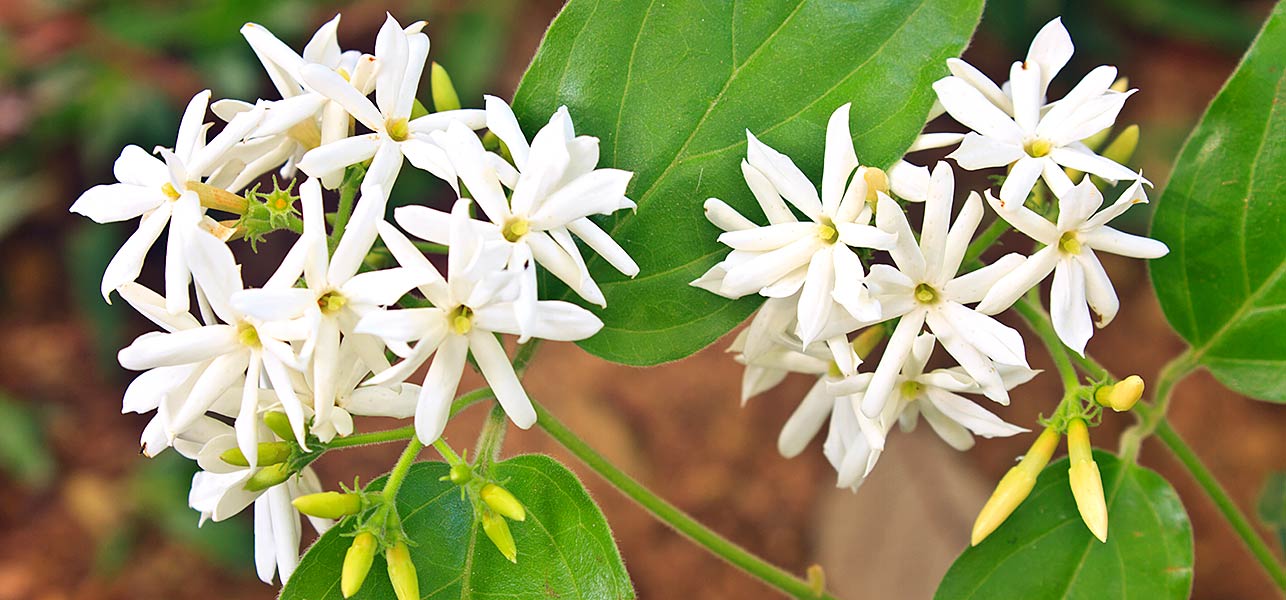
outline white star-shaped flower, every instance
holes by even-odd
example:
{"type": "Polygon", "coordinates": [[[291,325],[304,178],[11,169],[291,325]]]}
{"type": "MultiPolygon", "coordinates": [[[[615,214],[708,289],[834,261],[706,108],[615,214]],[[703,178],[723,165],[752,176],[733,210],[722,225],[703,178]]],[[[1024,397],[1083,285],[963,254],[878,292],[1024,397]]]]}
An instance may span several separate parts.
{"type": "MultiPolygon", "coordinates": [[[[609,215],[620,210],[634,209],[636,204],[624,195],[633,172],[598,167],[598,138],[576,135],[566,108],[560,108],[532,139],[530,146],[509,106],[500,98],[486,97],[487,127],[503,141],[514,161],[512,166],[494,153],[487,152],[475,134],[459,123],[433,134],[433,138],[447,153],[460,179],[489,221],[475,221],[473,226],[486,240],[503,244],[510,251],[506,267],[519,275],[519,323],[528,324],[537,295],[535,264],[540,264],[587,301],[606,306],[603,294],[591,276],[575,238],[583,242],[623,274],[634,277],[640,268],[611,236],[588,218],[592,215],[609,215]],[[505,195],[505,187],[512,190],[510,197],[505,195]]],[[[442,244],[449,232],[449,214],[420,205],[399,208],[394,215],[399,225],[418,238],[442,244]]]]}
{"type": "Polygon", "coordinates": [[[299,163],[299,168],[312,177],[326,177],[351,165],[371,160],[362,185],[391,189],[402,167],[404,157],[414,165],[450,182],[456,179],[445,153],[429,141],[427,135],[454,122],[461,122],[475,130],[485,125],[485,111],[476,109],[463,109],[438,112],[412,119],[411,114],[429,50],[429,37],[421,32],[424,22],[413,23],[404,30],[390,14],[378,33],[375,54],[378,65],[374,103],[335,70],[319,64],[306,64],[300,68],[301,78],[310,88],[341,105],[359,122],[373,133],[359,134],[322,145],[306,153],[299,163]]]}
{"type": "Polygon", "coordinates": [[[1119,301],[1106,272],[1095,253],[1099,251],[1135,258],[1158,258],[1168,253],[1168,247],[1160,241],[1124,233],[1106,224],[1134,205],[1147,202],[1142,182],[1138,181],[1125,190],[1114,204],[1102,210],[1103,196],[1093,183],[1087,179],[1059,196],[1057,222],[1053,223],[1019,203],[1006,203],[987,194],[988,200],[1001,217],[1032,239],[1046,246],[1028,258],[1018,267],[997,281],[976,308],[983,313],[994,314],[1006,309],[1028,290],[1036,286],[1053,270],[1054,275],[1049,304],[1054,327],[1063,343],[1081,355],[1093,332],[1090,307],[1099,315],[1097,326],[1101,328],[1113,320],[1119,307],[1119,301]]]}
{"type": "Polygon", "coordinates": [[[821,194],[788,157],[768,147],[748,132],[748,159],[741,164],[744,177],[770,224],[759,227],[719,200],[711,199],[706,205],[708,219],[725,230],[718,240],[734,249],[727,258],[691,284],[733,299],[756,293],[769,297],[788,297],[800,292],[797,313],[797,334],[805,346],[817,339],[832,319],[832,306],[837,303],[858,321],[877,320],[881,309],[863,283],[865,274],[861,260],[852,248],[892,249],[896,240],[893,235],[870,225],[872,211],[867,199],[868,183],[853,148],[849,126],[849,103],[835,110],[828,123],[821,194]],[[805,215],[807,220],[798,220],[790,205],[805,215]]]}
{"type": "Polygon", "coordinates": [[[880,195],[876,220],[881,228],[897,235],[898,244],[889,252],[896,266],[873,265],[867,279],[883,309],[882,320],[900,317],[862,401],[860,410],[869,417],[877,417],[891,399],[897,378],[911,352],[915,338],[926,325],[989,398],[1007,405],[1009,397],[994,363],[1027,367],[1021,334],[990,317],[963,305],[980,301],[999,278],[1023,260],[1012,253],[983,268],[957,277],[966,249],[983,215],[982,199],[975,193],[970,194],[954,223],[950,225],[954,181],[952,170],[942,161],[934,169],[924,205],[924,216],[918,243],[901,209],[889,196],[880,195]]]}
{"type": "MultiPolygon", "coordinates": [[[[881,423],[898,421],[904,431],[913,430],[920,415],[924,416],[937,435],[954,448],[963,451],[973,446],[975,434],[986,438],[1011,436],[1028,430],[1005,422],[991,412],[959,394],[982,394],[982,388],[964,369],[957,367],[924,371],[937,342],[932,334],[924,333],[917,337],[895,381],[892,395],[880,416],[881,423]]],[[[830,384],[832,394],[839,396],[864,396],[873,374],[862,374],[830,384]]],[[[1000,365],[998,369],[1004,388],[1010,390],[1034,377],[1039,372],[1023,367],[1000,365]]]]}
{"type": "Polygon", "coordinates": [[[177,383],[188,391],[170,412],[167,434],[172,438],[189,427],[213,407],[228,390],[238,387],[242,390],[240,407],[236,412],[236,429],[241,450],[254,463],[258,438],[256,420],[260,407],[259,385],[261,376],[265,375],[290,420],[299,443],[306,447],[304,408],[293,387],[292,371],[299,371],[298,359],[289,343],[304,336],[297,324],[281,325],[263,322],[237,309],[232,301],[234,295],[243,289],[240,270],[227,246],[212,236],[203,233],[186,239],[186,255],[210,316],[203,326],[190,318],[177,322],[173,330],[144,334],[118,353],[118,360],[124,368],[135,370],[167,369],[168,376],[157,376],[155,389],[163,389],[166,382],[172,385],[179,376],[187,375],[177,383]]]}
{"type": "MultiPolygon", "coordinates": [[[[203,122],[210,94],[207,89],[194,96],[184,112],[173,149],[157,148],[163,159],[158,159],[137,146],[126,146],[115,163],[114,173],[119,183],[94,186],[80,196],[70,209],[99,223],[115,222],[141,217],[139,225],[109,262],[103,276],[101,291],[108,302],[110,293],[122,285],[137,280],[147,253],[168,224],[171,228],[166,250],[165,294],[168,311],[175,313],[187,312],[190,302],[188,288],[191,278],[185,255],[185,238],[190,231],[178,228],[171,218],[180,204],[191,204],[202,214],[197,194],[188,189],[189,182],[203,182],[215,187],[225,188],[236,174],[222,168],[229,150],[255,128],[264,114],[264,108],[253,108],[236,116],[219,134],[207,142],[205,138],[209,126],[203,122]]],[[[192,230],[200,227],[230,235],[211,219],[201,218],[192,223],[192,230]]]]}
{"type": "MultiPolygon", "coordinates": [[[[525,429],[534,424],[537,416],[496,334],[504,333],[571,342],[589,337],[602,328],[602,322],[590,312],[571,303],[559,301],[534,301],[529,324],[521,333],[514,303],[517,292],[513,274],[503,268],[509,257],[508,249],[496,242],[488,242],[478,234],[469,215],[469,200],[458,200],[452,212],[447,280],[438,275],[435,280],[417,287],[433,307],[371,312],[362,318],[355,331],[381,337],[394,352],[402,353],[404,361],[374,376],[368,383],[378,385],[403,379],[433,355],[415,415],[416,435],[426,444],[436,441],[445,427],[467,355],[471,353],[498,401],[515,425],[525,429]]],[[[400,264],[417,272],[438,272],[404,235],[382,221],[379,225],[381,238],[400,264]]]]}
{"type": "Polygon", "coordinates": [[[300,356],[307,365],[317,422],[328,422],[339,391],[337,376],[344,367],[341,363],[341,345],[346,342],[361,363],[373,371],[388,367],[383,345],[376,337],[354,333],[361,316],[397,301],[408,288],[440,278],[436,272],[397,268],[357,273],[378,235],[377,225],[382,219],[388,201],[380,187],[366,187],[333,254],[328,256],[327,238],[321,189],[317,179],[309,179],[300,186],[305,230],[272,278],[261,288],[237,292],[231,300],[236,309],[265,323],[280,323],[283,327],[301,320],[308,326],[300,356]],[[302,274],[306,287],[294,287],[302,274]]]}

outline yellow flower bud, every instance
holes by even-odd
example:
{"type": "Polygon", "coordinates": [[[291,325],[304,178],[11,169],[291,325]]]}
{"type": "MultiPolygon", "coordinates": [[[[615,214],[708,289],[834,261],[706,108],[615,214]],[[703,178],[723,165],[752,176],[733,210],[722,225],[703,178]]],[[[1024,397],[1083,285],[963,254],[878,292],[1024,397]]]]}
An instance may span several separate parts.
{"type": "Polygon", "coordinates": [[[314,517],[330,519],[339,519],[345,516],[358,513],[362,507],[361,497],[357,494],[352,494],[329,491],[301,496],[292,501],[293,506],[301,513],[314,517]]]}
{"type": "Polygon", "coordinates": [[[867,328],[855,337],[851,343],[852,348],[859,358],[866,359],[874,349],[885,336],[885,329],[881,326],[873,326],[867,328]]]}
{"type": "Polygon", "coordinates": [[[420,599],[418,580],[415,567],[409,554],[409,550],[405,542],[399,541],[387,550],[385,554],[387,565],[388,574],[398,600],[416,600],[420,599]]]}
{"type": "MultiPolygon", "coordinates": [[[[257,466],[267,466],[284,462],[290,457],[290,445],[284,442],[268,442],[258,444],[257,453],[257,466]]],[[[249,463],[240,448],[232,447],[220,454],[220,458],[229,465],[241,467],[248,467],[249,463]]]]}
{"type": "Polygon", "coordinates": [[[1128,77],[1121,76],[1110,87],[1111,90],[1118,92],[1126,92],[1129,88],[1129,81],[1128,77]]]}
{"type": "Polygon", "coordinates": [[[350,598],[360,589],[371,567],[377,546],[377,541],[372,532],[364,532],[357,534],[345,555],[341,575],[341,591],[344,598],[350,598]]]}
{"type": "Polygon", "coordinates": [[[1048,463],[1060,439],[1059,433],[1052,428],[1047,427],[1040,435],[1019,463],[1010,469],[1000,481],[992,495],[980,512],[974,524],[971,536],[971,545],[975,546],[987,537],[1004,522],[1030,493],[1040,473],[1048,463]]]}
{"type": "Polygon", "coordinates": [[[504,557],[516,564],[516,545],[507,523],[503,517],[491,511],[484,511],[482,519],[483,530],[504,557]]]}
{"type": "Polygon", "coordinates": [[[1140,130],[1138,124],[1133,124],[1122,130],[1117,136],[1101,153],[1101,155],[1121,164],[1127,163],[1133,156],[1139,142],[1140,136],[1140,130]]]}
{"type": "Polygon", "coordinates": [[[286,481],[293,473],[285,463],[279,463],[261,468],[253,474],[246,482],[244,486],[245,490],[253,492],[262,491],[286,481]]]}
{"type": "Polygon", "coordinates": [[[824,596],[825,592],[825,573],[822,567],[816,563],[808,567],[806,571],[807,580],[810,592],[816,597],[820,598],[824,596]]]}
{"type": "Polygon", "coordinates": [[[1099,469],[1093,458],[1088,432],[1088,428],[1084,420],[1078,418],[1070,421],[1068,427],[1068,451],[1071,465],[1069,469],[1069,481],[1081,518],[1096,538],[1103,542],[1107,540],[1108,516],[1099,469]]]}
{"type": "Polygon", "coordinates": [[[525,520],[525,510],[522,504],[507,490],[495,484],[488,483],[480,491],[481,498],[492,510],[507,518],[520,522],[525,520]]]}
{"type": "Polygon", "coordinates": [[[267,427],[275,434],[283,440],[287,440],[294,439],[295,435],[291,424],[285,412],[273,411],[264,414],[263,419],[267,427]]]}
{"type": "Polygon", "coordinates": [[[435,111],[439,112],[451,110],[457,110],[461,108],[461,104],[450,77],[446,70],[436,62],[431,63],[431,90],[435,111]]]}
{"type": "Polygon", "coordinates": [[[215,186],[198,181],[189,181],[185,183],[187,190],[196,192],[203,207],[240,215],[246,214],[249,204],[248,200],[244,197],[215,186]]]}
{"type": "Polygon", "coordinates": [[[872,167],[867,167],[863,172],[863,178],[867,186],[865,201],[872,206],[878,202],[878,192],[888,193],[890,189],[890,181],[886,172],[880,168],[872,167]]]}
{"type": "Polygon", "coordinates": [[[1099,387],[1095,392],[1095,401],[1102,406],[1109,407],[1118,412],[1124,412],[1129,410],[1141,399],[1145,386],[1143,379],[1136,375],[1132,375],[1113,385],[1099,387]]]}

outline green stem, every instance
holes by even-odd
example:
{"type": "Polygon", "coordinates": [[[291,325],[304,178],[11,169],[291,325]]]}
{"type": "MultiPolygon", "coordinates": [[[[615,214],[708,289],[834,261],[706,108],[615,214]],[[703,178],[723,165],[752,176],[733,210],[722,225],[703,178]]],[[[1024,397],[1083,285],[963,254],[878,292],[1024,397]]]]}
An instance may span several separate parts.
{"type": "Polygon", "coordinates": [[[523,376],[526,370],[535,354],[540,342],[540,338],[532,338],[525,343],[520,345],[512,362],[514,370],[519,378],[523,376]]]}
{"type": "Polygon", "coordinates": [[[996,241],[1005,233],[1010,229],[1010,225],[1003,219],[997,216],[979,236],[967,247],[962,264],[971,264],[975,261],[996,241]]]}
{"type": "Polygon", "coordinates": [[[445,460],[449,465],[454,466],[463,463],[464,459],[459,456],[441,437],[432,444],[435,449],[445,460]]]}
{"type": "Polygon", "coordinates": [[[383,497],[388,504],[392,506],[399,490],[415,458],[424,447],[417,437],[412,436],[408,444],[389,475],[383,490],[383,497]]]}
{"type": "Polygon", "coordinates": [[[500,404],[496,403],[492,407],[480,433],[475,448],[475,465],[484,472],[498,457],[505,435],[508,423],[506,413],[500,404]]]}
{"type": "Polygon", "coordinates": [[[656,517],[715,555],[782,592],[796,598],[833,598],[823,592],[816,591],[806,582],[750,553],[692,518],[639,483],[598,453],[539,404],[532,402],[538,417],[537,424],[574,455],[620,491],[656,517]]]}
{"type": "Polygon", "coordinates": [[[365,169],[359,166],[349,168],[340,187],[340,196],[337,210],[334,215],[333,228],[329,241],[329,250],[333,252],[342,236],[352,213],[355,199],[361,183],[365,175],[365,169]]]}
{"type": "Polygon", "coordinates": [[[409,439],[415,436],[415,426],[407,426],[402,428],[354,434],[344,437],[337,437],[326,445],[327,449],[346,448],[379,444],[409,439]]]}
{"type": "Polygon", "coordinates": [[[1249,520],[1194,452],[1162,416],[1155,427],[1156,435],[1187,469],[1213,502],[1256,559],[1272,579],[1279,590],[1286,591],[1286,570],[1275,557],[1269,547],[1255,531],[1249,520]]]}

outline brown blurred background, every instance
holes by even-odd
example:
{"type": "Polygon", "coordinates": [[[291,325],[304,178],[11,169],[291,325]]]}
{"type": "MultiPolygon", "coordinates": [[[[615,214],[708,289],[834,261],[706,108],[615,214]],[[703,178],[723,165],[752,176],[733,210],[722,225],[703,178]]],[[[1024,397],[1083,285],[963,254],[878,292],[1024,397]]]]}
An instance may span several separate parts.
{"type": "MultiPolygon", "coordinates": [[[[306,3],[302,1],[211,0],[180,7],[161,1],[1,0],[0,5],[0,331],[0,599],[272,598],[277,590],[254,579],[249,515],[200,529],[185,501],[193,467],[170,452],[152,462],[138,455],[137,439],[147,417],[119,414],[120,394],[131,375],[116,366],[113,353],[146,326],[122,304],[104,306],[96,289],[103,267],[131,225],[98,227],[66,210],[83,188],[110,180],[111,162],[123,144],[170,144],[183,103],[197,90],[210,86],[218,97],[252,98],[268,93],[268,81],[237,31],[244,21],[259,21],[296,47],[337,10],[343,11],[342,45],[369,49],[386,9],[402,20],[428,19],[434,58],[449,69],[466,104],[479,105],[483,90],[509,96],[560,1],[306,3]]],[[[531,392],[617,464],[699,519],[769,560],[800,574],[813,562],[825,567],[832,591],[844,598],[926,598],[967,540],[972,519],[994,483],[1031,439],[981,440],[973,452],[955,454],[926,429],[899,436],[859,495],[833,489],[833,475],[816,442],[803,456],[787,462],[774,451],[777,431],[811,382],[797,377],[738,409],[739,368],[724,352],[728,339],[684,361],[643,371],[605,363],[570,345],[547,345],[526,383],[531,392]]],[[[1056,92],[1098,63],[1116,63],[1140,92],[1129,101],[1121,123],[1140,123],[1144,137],[1136,162],[1161,189],[1179,145],[1246,47],[1271,3],[1165,0],[1060,2],[992,1],[967,59],[999,79],[1045,20],[1062,13],[1078,49],[1056,92]]],[[[626,500],[539,432],[511,432],[505,452],[549,452],[577,470],[605,511],[641,598],[772,598],[771,591],[688,543],[626,500]]],[[[1286,468],[1286,410],[1231,394],[1203,373],[1179,386],[1172,420],[1245,510],[1252,511],[1267,475],[1286,468]]],[[[1174,482],[1195,524],[1197,598],[1272,598],[1274,589],[1206,498],[1159,444],[1147,442],[1142,461],[1174,482]]],[[[1164,320],[1140,262],[1114,261],[1107,264],[1124,302],[1120,317],[1089,344],[1092,352],[1117,373],[1140,373],[1151,382],[1160,366],[1183,348],[1164,320]]],[[[380,474],[391,465],[399,448],[384,447],[328,455],[317,468],[327,484],[380,474]]],[[[1028,426],[1061,395],[1056,375],[1046,373],[1018,391],[1002,417],[1028,426]]],[[[475,408],[454,421],[447,434],[466,441],[476,434],[483,413],[475,408]]],[[[1110,449],[1129,418],[1109,415],[1094,440],[1110,449]]],[[[397,195],[410,199],[428,193],[428,180],[404,176],[397,195]]],[[[1260,530],[1277,548],[1280,533],[1261,524],[1260,530]]],[[[1146,228],[1146,213],[1131,215],[1135,229],[1146,228]]],[[[142,280],[159,281],[154,259],[142,280]]],[[[1034,367],[1050,367],[1044,356],[1032,351],[1034,367]]]]}

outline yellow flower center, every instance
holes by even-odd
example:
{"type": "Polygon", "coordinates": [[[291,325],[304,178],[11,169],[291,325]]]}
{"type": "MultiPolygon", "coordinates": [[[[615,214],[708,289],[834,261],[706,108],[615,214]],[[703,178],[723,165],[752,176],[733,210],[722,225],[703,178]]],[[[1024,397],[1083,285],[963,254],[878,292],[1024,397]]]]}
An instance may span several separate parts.
{"type": "Polygon", "coordinates": [[[1037,158],[1043,157],[1049,154],[1053,147],[1052,142],[1040,138],[1028,141],[1025,147],[1026,152],[1031,156],[1037,158]]]}
{"type": "Polygon", "coordinates": [[[333,315],[342,309],[347,303],[347,299],[343,295],[336,291],[332,291],[324,294],[318,298],[317,303],[321,311],[327,315],[333,315]]]}
{"type": "Polygon", "coordinates": [[[1058,242],[1058,249],[1064,253],[1072,255],[1078,255],[1081,251],[1082,247],[1074,231],[1068,231],[1061,236],[1058,242]]]}
{"type": "Polygon", "coordinates": [[[177,200],[180,196],[180,194],[175,188],[172,184],[167,182],[162,187],[162,192],[168,197],[172,200],[177,200]]]}
{"type": "Polygon", "coordinates": [[[904,381],[900,387],[900,391],[904,398],[908,398],[909,399],[918,397],[924,389],[924,385],[916,381],[904,381]]]}
{"type": "Polygon", "coordinates": [[[827,244],[834,244],[839,238],[839,234],[837,228],[832,220],[827,217],[823,217],[817,227],[817,235],[820,240],[827,244]]]}
{"type": "Polygon", "coordinates": [[[472,321],[474,316],[474,312],[471,308],[461,305],[451,311],[448,317],[450,325],[454,332],[460,335],[464,335],[470,332],[472,328],[472,321]]]}
{"type": "Polygon", "coordinates": [[[242,321],[237,326],[237,337],[239,342],[248,347],[253,348],[259,348],[262,344],[257,330],[251,325],[242,321]]]}
{"type": "Polygon", "coordinates": [[[925,283],[921,283],[914,288],[914,296],[917,301],[923,304],[934,304],[938,299],[938,291],[931,286],[925,283]]]}
{"type": "Polygon", "coordinates": [[[517,242],[525,236],[530,230],[530,225],[528,221],[520,217],[512,217],[502,226],[502,235],[508,242],[517,242]]]}
{"type": "Polygon", "coordinates": [[[409,124],[407,118],[391,118],[386,121],[385,126],[386,132],[391,139],[398,142],[405,141],[409,135],[409,124]]]}

